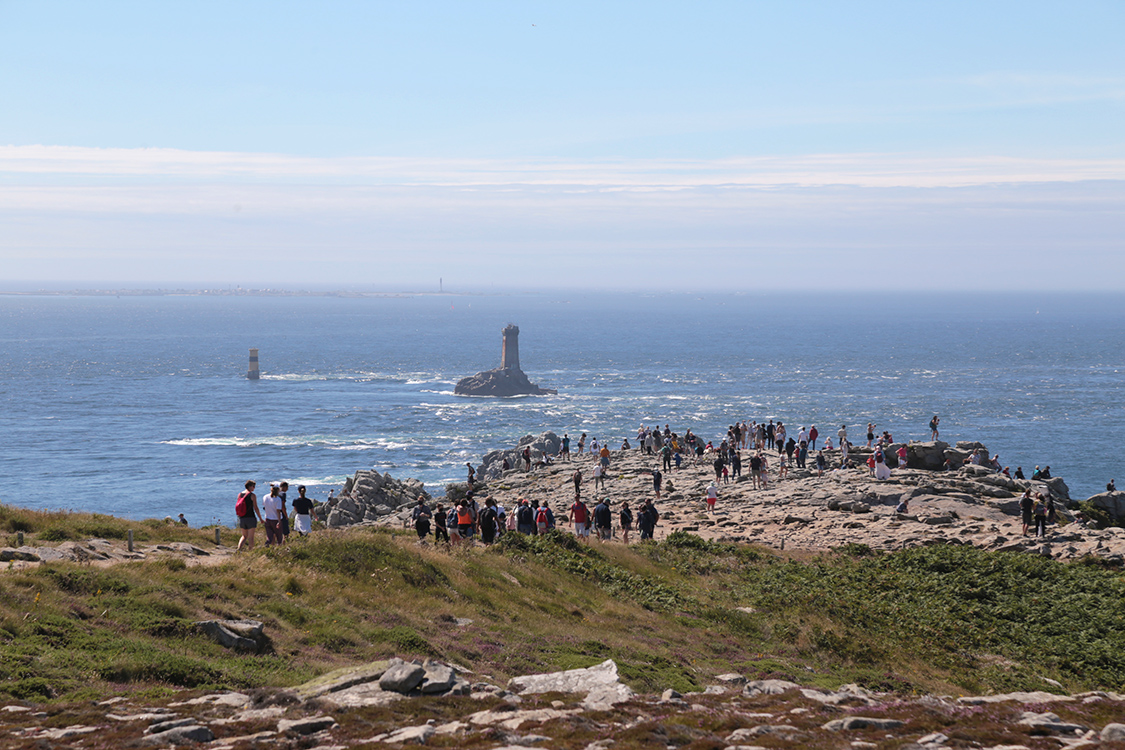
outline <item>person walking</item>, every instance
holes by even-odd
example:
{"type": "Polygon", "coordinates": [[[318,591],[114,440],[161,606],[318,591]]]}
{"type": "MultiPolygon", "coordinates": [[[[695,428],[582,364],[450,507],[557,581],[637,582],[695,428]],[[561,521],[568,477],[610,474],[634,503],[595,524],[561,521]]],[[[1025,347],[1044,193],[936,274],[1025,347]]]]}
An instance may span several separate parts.
{"type": "Polygon", "coordinates": [[[931,441],[937,441],[939,437],[939,432],[938,427],[940,420],[938,415],[933,415],[930,421],[929,426],[931,433],[931,441]]]}
{"type": "Polygon", "coordinates": [[[244,486],[244,492],[239,494],[235,508],[236,514],[239,519],[240,538],[235,551],[241,551],[244,547],[248,550],[253,548],[256,529],[259,522],[263,520],[254,491],[256,484],[253,480],[248,480],[244,486]]]}
{"type": "Polygon", "coordinates": [[[299,496],[294,499],[293,507],[294,515],[294,521],[293,525],[295,529],[300,536],[304,536],[311,533],[313,520],[317,520],[315,512],[315,508],[312,500],[306,496],[306,487],[301,484],[298,488],[299,496]]]}
{"type": "Polygon", "coordinates": [[[622,542],[627,545],[629,542],[629,535],[632,529],[634,518],[628,501],[623,501],[619,514],[619,518],[622,534],[622,542]]]}
{"type": "Polygon", "coordinates": [[[264,524],[266,532],[266,546],[281,545],[285,541],[281,531],[281,525],[282,503],[278,486],[273,484],[269,495],[263,501],[264,524]]]}
{"type": "Polygon", "coordinates": [[[718,488],[713,480],[710,485],[707,487],[705,501],[708,507],[709,512],[713,515],[714,513],[718,495],[718,488]]]}

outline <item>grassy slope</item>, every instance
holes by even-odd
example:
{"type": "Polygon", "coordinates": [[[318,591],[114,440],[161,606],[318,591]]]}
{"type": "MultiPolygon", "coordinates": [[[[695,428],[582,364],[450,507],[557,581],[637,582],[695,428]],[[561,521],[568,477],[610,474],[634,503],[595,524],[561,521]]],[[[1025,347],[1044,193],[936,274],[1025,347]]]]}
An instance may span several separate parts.
{"type": "MultiPolygon", "coordinates": [[[[0,575],[0,691],[24,699],[90,698],[127,689],[159,694],[170,686],[243,688],[295,684],[336,666],[393,655],[436,657],[469,667],[483,678],[501,682],[516,674],[589,665],[610,657],[619,663],[624,679],[639,690],[690,689],[707,684],[709,676],[731,670],[828,686],[854,681],[876,688],[960,693],[1005,689],[1049,689],[1044,677],[1059,680],[1067,690],[1125,688],[1125,582],[1120,571],[1084,564],[1063,565],[1032,556],[943,546],[876,556],[863,547],[809,559],[782,558],[754,548],[709,544],[687,534],[636,547],[584,545],[561,533],[533,539],[512,534],[498,547],[444,551],[418,546],[408,535],[360,529],[320,534],[282,549],[250,552],[218,566],[187,566],[180,560],[124,563],[106,568],[54,564],[0,575]],[[272,654],[233,655],[192,630],[191,621],[214,618],[261,618],[273,643],[272,654]]],[[[139,541],[182,540],[210,547],[214,533],[77,514],[37,514],[0,507],[0,531],[18,525],[30,535],[120,537],[131,527],[139,541]]]]}

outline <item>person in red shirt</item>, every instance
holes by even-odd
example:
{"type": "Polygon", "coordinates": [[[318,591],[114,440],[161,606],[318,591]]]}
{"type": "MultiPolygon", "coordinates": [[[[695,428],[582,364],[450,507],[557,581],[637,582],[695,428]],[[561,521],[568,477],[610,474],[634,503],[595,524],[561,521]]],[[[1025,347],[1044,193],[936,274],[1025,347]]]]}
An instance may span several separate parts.
{"type": "Polygon", "coordinates": [[[584,541],[588,542],[590,525],[589,521],[590,517],[588,507],[581,499],[577,499],[570,509],[570,519],[574,527],[574,531],[576,536],[584,541]]]}

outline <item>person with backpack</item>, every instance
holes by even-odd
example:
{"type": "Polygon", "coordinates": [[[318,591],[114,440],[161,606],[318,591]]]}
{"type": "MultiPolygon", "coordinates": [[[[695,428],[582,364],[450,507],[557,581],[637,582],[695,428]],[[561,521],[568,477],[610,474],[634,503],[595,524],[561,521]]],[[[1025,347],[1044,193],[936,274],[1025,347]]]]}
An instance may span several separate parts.
{"type": "Polygon", "coordinates": [[[1048,510],[1042,493],[1037,493],[1036,501],[1034,505],[1033,516],[1036,537],[1046,537],[1046,530],[1048,514],[1048,510]]]}
{"type": "Polygon", "coordinates": [[[576,498],[575,502],[570,509],[570,520],[573,525],[575,535],[581,540],[588,542],[590,527],[589,511],[588,507],[580,498],[576,498]]]}
{"type": "Polygon", "coordinates": [[[611,538],[612,526],[612,514],[608,497],[604,498],[595,507],[593,513],[595,532],[598,539],[602,541],[607,541],[611,538]]]}
{"type": "Polygon", "coordinates": [[[624,501],[619,514],[619,519],[622,532],[622,539],[626,546],[629,542],[629,535],[633,525],[633,514],[630,508],[628,501],[624,501]]]}
{"type": "Polygon", "coordinates": [[[545,500],[541,500],[535,512],[535,525],[537,534],[545,534],[549,529],[551,525],[550,512],[545,500]]]}
{"type": "Polygon", "coordinates": [[[515,514],[516,522],[516,529],[519,533],[526,534],[535,534],[535,516],[534,511],[529,504],[528,500],[524,497],[520,502],[515,514]]]}
{"type": "Polygon", "coordinates": [[[485,508],[480,512],[479,519],[479,525],[481,537],[481,541],[486,544],[492,544],[496,539],[498,528],[498,514],[495,505],[495,501],[491,498],[485,499],[485,508]]]}
{"type": "Polygon", "coordinates": [[[245,490],[237,496],[235,508],[236,515],[239,519],[239,525],[241,536],[235,551],[241,551],[244,547],[249,550],[253,548],[256,528],[261,520],[264,524],[254,491],[256,484],[253,480],[249,480],[244,484],[245,490]]]}

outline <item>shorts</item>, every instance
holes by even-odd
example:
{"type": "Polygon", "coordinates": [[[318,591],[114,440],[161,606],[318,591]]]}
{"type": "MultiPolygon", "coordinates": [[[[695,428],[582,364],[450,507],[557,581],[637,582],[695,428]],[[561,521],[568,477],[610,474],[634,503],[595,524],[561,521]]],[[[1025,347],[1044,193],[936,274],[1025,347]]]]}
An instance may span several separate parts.
{"type": "Polygon", "coordinates": [[[255,515],[251,514],[252,515],[243,516],[239,518],[239,527],[242,529],[253,529],[257,527],[258,523],[255,515]]]}
{"type": "Polygon", "coordinates": [[[471,536],[473,528],[471,524],[458,524],[457,529],[460,536],[465,537],[471,536]]]}
{"type": "Polygon", "coordinates": [[[611,528],[607,527],[598,527],[597,531],[597,535],[599,539],[605,540],[609,540],[611,537],[611,528]]]}
{"type": "Polygon", "coordinates": [[[1022,523],[1025,525],[1031,525],[1032,521],[1032,513],[1022,513],[1022,523]]]}
{"type": "Polygon", "coordinates": [[[715,498],[707,497],[706,499],[707,505],[713,508],[714,508],[717,498],[715,498]]]}
{"type": "Polygon", "coordinates": [[[574,531],[577,536],[583,537],[589,535],[589,524],[582,522],[574,522],[574,531]]]}

